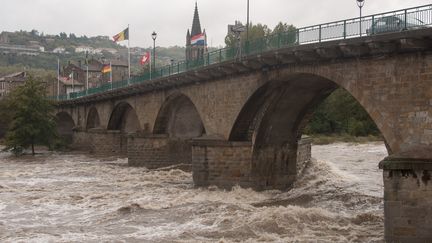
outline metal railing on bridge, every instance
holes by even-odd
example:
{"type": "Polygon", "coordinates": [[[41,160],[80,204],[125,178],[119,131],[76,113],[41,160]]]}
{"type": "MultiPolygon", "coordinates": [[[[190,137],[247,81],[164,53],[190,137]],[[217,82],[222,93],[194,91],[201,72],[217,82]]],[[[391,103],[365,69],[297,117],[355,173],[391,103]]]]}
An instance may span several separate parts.
{"type": "Polygon", "coordinates": [[[203,58],[192,61],[182,61],[156,69],[154,72],[131,78],[132,79],[105,84],[79,92],[71,93],[69,95],[55,96],[51,99],[64,100],[73,99],[121,88],[155,79],[185,72],[191,70],[228,61],[239,59],[264,52],[297,45],[315,43],[319,43],[324,41],[339,40],[384,33],[395,32],[430,27],[432,26],[432,4],[410,8],[356,18],[349,19],[300,28],[290,31],[271,35],[244,43],[237,47],[225,48],[210,52],[204,54],[203,58]]]}

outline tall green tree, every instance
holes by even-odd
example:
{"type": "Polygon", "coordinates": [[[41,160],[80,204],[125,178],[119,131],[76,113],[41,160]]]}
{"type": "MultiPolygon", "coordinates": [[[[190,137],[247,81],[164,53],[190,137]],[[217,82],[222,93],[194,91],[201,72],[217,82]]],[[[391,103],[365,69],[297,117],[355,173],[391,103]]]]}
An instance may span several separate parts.
{"type": "Polygon", "coordinates": [[[279,22],[275,27],[272,32],[272,34],[277,34],[287,32],[292,32],[296,31],[296,27],[293,25],[288,25],[287,23],[279,22]]]}
{"type": "Polygon", "coordinates": [[[23,86],[17,88],[9,94],[7,108],[12,114],[12,121],[9,130],[7,131],[5,145],[6,143],[6,148],[18,153],[24,149],[31,148],[33,156],[35,153],[35,145],[45,145],[50,147],[51,144],[57,136],[56,129],[56,123],[54,114],[54,105],[48,100],[46,96],[44,83],[38,81],[31,77],[30,77],[23,86]]]}
{"type": "Polygon", "coordinates": [[[379,135],[380,133],[374,122],[368,114],[355,98],[350,95],[346,90],[339,88],[323,101],[316,109],[305,130],[305,134],[346,134],[356,136],[379,135]]]}
{"type": "Polygon", "coordinates": [[[8,104],[9,104],[8,100],[8,96],[5,96],[0,99],[0,139],[4,137],[5,133],[10,125],[12,120],[12,114],[9,110],[8,104]]]}
{"type": "MultiPolygon", "coordinates": [[[[250,22],[249,35],[249,40],[253,40],[262,38],[267,35],[271,33],[271,29],[266,25],[261,24],[259,23],[255,25],[251,23],[250,22]]],[[[237,46],[237,39],[235,35],[231,33],[229,33],[225,38],[225,43],[227,47],[233,47],[237,46]]],[[[241,40],[243,44],[246,40],[246,32],[242,32],[241,35],[241,40]]],[[[237,23],[241,24],[241,21],[237,23]]]]}
{"type": "MultiPolygon", "coordinates": [[[[253,43],[255,40],[260,39],[266,36],[273,35],[280,35],[280,40],[282,44],[286,44],[295,43],[296,39],[296,27],[285,23],[279,22],[273,30],[267,26],[259,23],[255,24],[250,23],[249,34],[249,41],[253,43]]],[[[235,47],[239,44],[237,38],[234,34],[230,33],[225,37],[225,43],[227,47],[235,47]]],[[[246,31],[241,34],[241,42],[244,43],[246,42],[246,31]]],[[[237,22],[240,24],[242,22],[237,22]]]]}

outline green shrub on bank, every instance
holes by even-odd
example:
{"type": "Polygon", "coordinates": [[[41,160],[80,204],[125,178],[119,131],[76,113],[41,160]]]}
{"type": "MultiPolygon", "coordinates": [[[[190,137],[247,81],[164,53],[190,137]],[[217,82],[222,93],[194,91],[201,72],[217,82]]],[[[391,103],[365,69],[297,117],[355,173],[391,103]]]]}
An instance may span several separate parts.
{"type": "Polygon", "coordinates": [[[335,91],[320,105],[316,109],[313,115],[303,133],[310,135],[318,134],[325,135],[347,135],[356,137],[357,136],[378,136],[380,132],[373,121],[364,109],[348,92],[341,88],[340,88],[335,91]]]}

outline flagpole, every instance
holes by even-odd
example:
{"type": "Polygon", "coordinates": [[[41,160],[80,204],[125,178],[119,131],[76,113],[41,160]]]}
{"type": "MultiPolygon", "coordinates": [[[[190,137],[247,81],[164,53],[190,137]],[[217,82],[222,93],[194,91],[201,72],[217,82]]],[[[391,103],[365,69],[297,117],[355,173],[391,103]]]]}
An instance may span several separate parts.
{"type": "Polygon", "coordinates": [[[130,79],[131,75],[131,71],[130,62],[131,57],[130,54],[130,32],[129,23],[128,26],[128,86],[129,84],[130,79]]]}
{"type": "Polygon", "coordinates": [[[111,90],[113,89],[113,85],[112,74],[112,64],[110,60],[110,76],[111,90]]]}
{"type": "Polygon", "coordinates": [[[57,100],[59,100],[60,94],[60,62],[58,57],[58,61],[57,59],[58,63],[57,74],[57,100]]]}
{"type": "Polygon", "coordinates": [[[88,94],[89,82],[89,75],[88,60],[88,51],[86,51],[86,95],[88,94]]]}
{"type": "Polygon", "coordinates": [[[86,75],[86,94],[88,94],[89,82],[89,72],[88,74],[89,71],[88,64],[87,62],[86,70],[87,74],[86,75]]]}
{"type": "Polygon", "coordinates": [[[205,60],[204,63],[208,62],[207,63],[207,65],[211,64],[209,62],[208,54],[207,41],[207,36],[205,32],[205,28],[204,30],[205,37],[204,42],[204,56],[205,60]]]}
{"type": "Polygon", "coordinates": [[[153,65],[152,58],[151,56],[149,61],[150,71],[150,81],[152,78],[152,71],[153,65]]]}
{"type": "Polygon", "coordinates": [[[74,74],[72,69],[72,93],[76,92],[75,91],[74,86],[74,74]]]}

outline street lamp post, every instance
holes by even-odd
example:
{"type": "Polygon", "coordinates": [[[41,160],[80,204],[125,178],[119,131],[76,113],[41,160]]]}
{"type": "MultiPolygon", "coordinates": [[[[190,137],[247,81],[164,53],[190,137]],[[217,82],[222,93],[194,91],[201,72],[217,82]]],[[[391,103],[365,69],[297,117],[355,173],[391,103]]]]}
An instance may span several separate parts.
{"type": "Polygon", "coordinates": [[[247,16],[246,31],[246,41],[249,41],[249,0],[247,0],[247,16]]]}
{"type": "Polygon", "coordinates": [[[362,36],[362,8],[364,5],[365,0],[356,0],[360,11],[360,17],[359,24],[360,36],[362,36]]]}
{"type": "Polygon", "coordinates": [[[153,58],[152,63],[153,63],[152,67],[154,73],[155,70],[155,63],[156,65],[155,60],[155,41],[157,37],[157,34],[154,30],[152,34],[151,34],[153,41],[153,58]]]}

